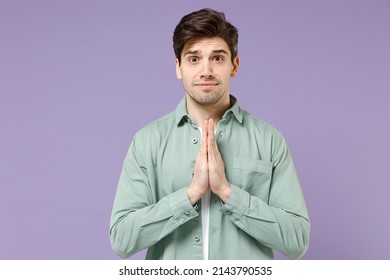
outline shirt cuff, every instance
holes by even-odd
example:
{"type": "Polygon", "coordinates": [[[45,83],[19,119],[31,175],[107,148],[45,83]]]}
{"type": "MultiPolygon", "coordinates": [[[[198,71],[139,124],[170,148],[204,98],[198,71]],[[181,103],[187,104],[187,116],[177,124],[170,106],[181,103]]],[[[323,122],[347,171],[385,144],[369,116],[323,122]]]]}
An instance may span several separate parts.
{"type": "MultiPolygon", "coordinates": [[[[255,219],[271,222],[275,222],[275,216],[271,209],[269,205],[259,198],[251,196],[248,192],[236,186],[231,184],[231,193],[229,198],[225,205],[222,202],[222,207],[220,211],[229,216],[233,222],[237,223],[237,221],[243,221],[242,217],[249,217],[255,219]]],[[[245,227],[242,223],[242,227],[246,228],[245,227]]]]}
{"type": "Polygon", "coordinates": [[[187,188],[185,187],[169,195],[168,201],[173,215],[173,218],[178,222],[182,224],[195,217],[199,216],[198,212],[196,211],[198,208],[197,203],[194,207],[190,202],[187,193],[187,188]]]}
{"type": "Polygon", "coordinates": [[[220,208],[220,211],[229,217],[233,222],[237,223],[237,222],[241,221],[244,214],[248,209],[250,204],[250,194],[247,192],[232,184],[230,184],[231,188],[231,192],[229,198],[225,204],[220,208]]]}

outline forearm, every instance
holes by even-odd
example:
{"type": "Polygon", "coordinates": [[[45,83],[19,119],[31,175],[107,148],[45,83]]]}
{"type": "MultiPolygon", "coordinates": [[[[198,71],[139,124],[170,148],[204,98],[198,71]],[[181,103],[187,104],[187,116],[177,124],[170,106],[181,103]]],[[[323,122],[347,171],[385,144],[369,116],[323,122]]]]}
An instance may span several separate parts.
{"type": "Polygon", "coordinates": [[[114,206],[110,226],[110,239],[113,250],[121,257],[127,257],[141,250],[152,246],[160,240],[172,232],[187,221],[197,216],[198,213],[189,201],[185,187],[163,198],[155,204],[134,210],[130,207],[123,207],[124,203],[120,198],[122,196],[117,196],[114,206]]]}

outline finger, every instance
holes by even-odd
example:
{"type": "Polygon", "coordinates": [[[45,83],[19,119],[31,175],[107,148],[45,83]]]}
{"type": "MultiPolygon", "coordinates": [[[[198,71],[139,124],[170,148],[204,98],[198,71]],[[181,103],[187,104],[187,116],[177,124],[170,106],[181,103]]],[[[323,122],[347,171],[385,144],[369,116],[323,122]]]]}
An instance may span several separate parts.
{"type": "Polygon", "coordinates": [[[216,167],[216,163],[217,155],[218,151],[216,149],[216,145],[214,133],[214,121],[211,119],[210,118],[208,125],[208,161],[210,165],[216,167]]]}
{"type": "Polygon", "coordinates": [[[214,122],[212,118],[210,120],[209,118],[208,127],[208,134],[211,139],[212,144],[214,140],[215,142],[214,137],[214,122]]]}
{"type": "Polygon", "coordinates": [[[207,148],[208,142],[207,144],[208,132],[207,130],[208,122],[207,120],[204,120],[202,131],[202,135],[201,146],[202,153],[203,155],[207,155],[207,148]]]}
{"type": "Polygon", "coordinates": [[[213,124],[213,120],[209,118],[207,128],[208,135],[207,139],[208,145],[208,153],[210,157],[213,147],[213,133],[211,131],[213,124]]]}
{"type": "Polygon", "coordinates": [[[219,153],[218,147],[215,136],[215,128],[214,121],[215,120],[211,119],[209,121],[209,127],[208,131],[210,140],[210,144],[211,148],[214,153],[219,153]]]}
{"type": "Polygon", "coordinates": [[[209,119],[208,124],[208,139],[209,153],[214,151],[212,150],[215,149],[215,145],[214,130],[214,123],[213,119],[209,119]]]}

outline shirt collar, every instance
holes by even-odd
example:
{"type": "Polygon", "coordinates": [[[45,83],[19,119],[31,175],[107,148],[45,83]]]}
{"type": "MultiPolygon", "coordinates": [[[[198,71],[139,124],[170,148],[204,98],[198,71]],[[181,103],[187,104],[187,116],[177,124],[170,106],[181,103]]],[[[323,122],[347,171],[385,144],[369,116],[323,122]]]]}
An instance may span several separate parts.
{"type": "MultiPolygon", "coordinates": [[[[183,121],[191,119],[187,112],[186,107],[186,99],[184,96],[183,98],[178,105],[175,112],[175,124],[180,125],[183,121]]],[[[224,118],[230,115],[228,114],[233,114],[239,123],[242,123],[243,117],[242,111],[238,104],[237,98],[232,95],[230,95],[230,99],[232,104],[231,108],[230,108],[224,113],[223,118],[224,118]]]]}
{"type": "Polygon", "coordinates": [[[234,113],[233,114],[239,123],[242,123],[243,119],[243,114],[241,109],[239,105],[236,97],[232,95],[230,95],[230,99],[232,104],[231,108],[227,110],[223,116],[223,118],[229,116],[227,115],[232,113],[234,113]]]}

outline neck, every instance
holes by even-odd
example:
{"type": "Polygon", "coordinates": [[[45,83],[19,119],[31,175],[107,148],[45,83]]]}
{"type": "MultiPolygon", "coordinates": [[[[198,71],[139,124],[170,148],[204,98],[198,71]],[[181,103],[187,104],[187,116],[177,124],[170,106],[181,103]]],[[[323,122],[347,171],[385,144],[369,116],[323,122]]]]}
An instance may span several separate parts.
{"type": "Polygon", "coordinates": [[[192,100],[187,94],[186,99],[186,103],[187,111],[190,117],[194,120],[198,127],[202,127],[204,120],[213,119],[214,123],[218,123],[221,118],[226,111],[231,107],[230,96],[223,97],[217,104],[206,106],[201,105],[192,100]]]}

